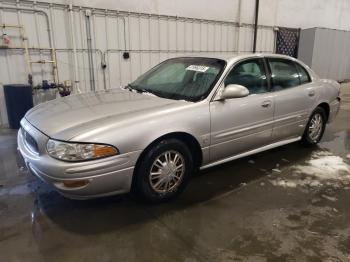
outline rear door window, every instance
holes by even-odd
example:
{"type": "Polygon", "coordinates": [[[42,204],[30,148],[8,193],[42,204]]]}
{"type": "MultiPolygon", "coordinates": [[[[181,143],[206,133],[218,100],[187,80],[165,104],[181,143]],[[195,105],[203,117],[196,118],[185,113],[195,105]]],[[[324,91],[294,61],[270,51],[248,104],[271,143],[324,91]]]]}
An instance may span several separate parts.
{"type": "Polygon", "coordinates": [[[272,90],[277,91],[293,87],[300,85],[300,82],[299,73],[296,66],[294,62],[285,59],[281,59],[269,58],[268,61],[271,71],[272,90]]]}

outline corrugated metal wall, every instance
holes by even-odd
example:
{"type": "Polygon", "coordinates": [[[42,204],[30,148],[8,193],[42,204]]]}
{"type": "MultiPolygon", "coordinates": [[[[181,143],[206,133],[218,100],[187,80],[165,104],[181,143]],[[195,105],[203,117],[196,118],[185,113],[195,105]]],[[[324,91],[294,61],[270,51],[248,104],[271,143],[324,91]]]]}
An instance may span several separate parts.
{"type": "MultiPolygon", "coordinates": [[[[180,17],[124,12],[113,10],[92,9],[91,23],[94,72],[96,90],[115,87],[126,84],[156,64],[168,58],[193,54],[207,56],[213,55],[227,57],[237,53],[243,53],[252,51],[253,33],[253,26],[244,24],[240,26],[233,22],[206,20],[180,17]],[[130,53],[130,59],[124,59],[122,55],[126,51],[130,53]],[[105,70],[101,67],[103,61],[107,66],[105,70]]],[[[78,84],[82,92],[89,91],[91,86],[89,74],[89,66],[87,46],[86,21],[86,7],[73,6],[73,20],[66,5],[27,1],[23,2],[1,1],[0,6],[0,24],[17,25],[23,25],[29,42],[31,60],[50,60],[50,36],[52,40],[52,45],[56,52],[59,81],[74,80],[74,58],[72,49],[73,37],[76,43],[78,63],[78,84]],[[44,11],[49,16],[49,25],[47,25],[44,13],[37,13],[32,9],[44,11]],[[5,7],[25,8],[29,10],[24,11],[10,10],[5,7]]],[[[27,74],[23,49],[0,49],[0,85],[12,83],[27,83],[27,74]]],[[[275,40],[273,27],[260,26],[258,31],[257,48],[258,52],[273,52],[275,40]]],[[[40,83],[44,80],[53,80],[52,64],[33,64],[33,76],[34,84],[40,83]]],[[[0,34],[6,33],[11,37],[11,48],[21,47],[22,43],[18,29],[0,28],[0,34]]],[[[0,88],[0,105],[1,123],[6,126],[7,120],[2,88],[0,88]]]]}

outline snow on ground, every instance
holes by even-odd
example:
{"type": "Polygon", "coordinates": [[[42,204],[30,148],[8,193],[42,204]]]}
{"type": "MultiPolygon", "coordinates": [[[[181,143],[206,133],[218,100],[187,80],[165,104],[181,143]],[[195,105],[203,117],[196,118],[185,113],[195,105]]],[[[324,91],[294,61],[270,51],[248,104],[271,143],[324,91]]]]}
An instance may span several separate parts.
{"type": "Polygon", "coordinates": [[[302,165],[298,165],[291,168],[291,174],[288,175],[288,177],[280,178],[270,181],[273,185],[277,186],[281,186],[287,188],[295,188],[299,186],[306,187],[320,187],[324,185],[331,186],[334,188],[339,188],[344,187],[350,185],[350,167],[341,157],[333,155],[329,152],[316,152],[312,154],[311,159],[307,161],[302,165]]]}

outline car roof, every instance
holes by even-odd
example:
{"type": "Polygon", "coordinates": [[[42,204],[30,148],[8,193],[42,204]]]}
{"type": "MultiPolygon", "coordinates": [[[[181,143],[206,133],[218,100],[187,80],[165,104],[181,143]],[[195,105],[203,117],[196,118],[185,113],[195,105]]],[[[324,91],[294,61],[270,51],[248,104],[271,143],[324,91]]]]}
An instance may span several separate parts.
{"type": "Polygon", "coordinates": [[[211,55],[207,56],[199,55],[191,55],[187,57],[203,57],[216,59],[220,59],[224,60],[228,63],[236,62],[236,61],[248,58],[261,57],[271,57],[287,59],[292,60],[297,60],[294,58],[286,55],[267,53],[248,53],[244,54],[238,54],[233,56],[231,55],[211,55]]]}
{"type": "Polygon", "coordinates": [[[229,68],[232,65],[241,60],[249,58],[257,58],[261,57],[280,58],[289,60],[294,61],[302,65],[309,73],[314,78],[319,78],[315,72],[307,65],[303,62],[293,57],[285,55],[269,53],[247,53],[243,54],[238,54],[233,56],[231,55],[223,55],[209,56],[197,55],[185,56],[188,57],[202,57],[209,58],[225,60],[229,68]]]}
{"type": "Polygon", "coordinates": [[[212,55],[206,56],[198,54],[199,55],[182,56],[185,57],[196,57],[207,58],[220,59],[226,61],[229,65],[234,63],[240,60],[249,58],[260,57],[270,57],[281,58],[290,60],[295,61],[297,61],[305,66],[302,62],[290,56],[277,54],[269,53],[244,53],[246,54],[241,54],[233,55],[233,57],[230,53],[229,55],[225,54],[219,55],[212,55]]]}
{"type": "Polygon", "coordinates": [[[250,53],[246,54],[243,54],[237,55],[224,59],[225,60],[229,63],[231,62],[235,62],[238,60],[247,59],[245,58],[263,57],[269,57],[287,59],[296,61],[294,60],[297,60],[293,57],[285,55],[268,53],[250,53]]]}

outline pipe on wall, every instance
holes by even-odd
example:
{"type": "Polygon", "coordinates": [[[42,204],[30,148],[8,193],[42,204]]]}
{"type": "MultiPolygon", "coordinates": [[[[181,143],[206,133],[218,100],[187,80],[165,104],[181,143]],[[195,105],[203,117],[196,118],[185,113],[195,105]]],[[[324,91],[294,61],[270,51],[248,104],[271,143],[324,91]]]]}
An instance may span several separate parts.
{"type": "Polygon", "coordinates": [[[259,0],[256,0],[255,3],[255,13],[254,30],[253,47],[253,53],[257,52],[256,51],[257,36],[258,26],[259,7],[259,0]]]}
{"type": "Polygon", "coordinates": [[[74,13],[72,4],[69,5],[70,21],[71,32],[72,42],[73,55],[74,67],[73,73],[74,79],[74,87],[77,89],[78,93],[81,93],[81,91],[79,87],[79,75],[78,62],[76,46],[76,41],[74,31],[75,33],[74,26],[74,13]]]}
{"type": "Polygon", "coordinates": [[[238,29],[237,37],[236,48],[237,54],[239,54],[240,50],[240,44],[241,28],[241,22],[242,8],[243,4],[242,1],[244,0],[239,0],[238,12],[237,16],[238,22],[237,30],[238,29]]]}
{"type": "Polygon", "coordinates": [[[124,43],[124,47],[125,51],[127,49],[126,38],[126,24],[125,17],[120,15],[119,12],[120,11],[117,11],[116,16],[122,19],[123,23],[123,32],[124,38],[123,36],[124,40],[123,38],[124,42],[122,43],[124,43]]]}
{"type": "MultiPolygon", "coordinates": [[[[20,50],[24,50],[24,56],[28,73],[28,82],[30,82],[29,80],[32,76],[32,66],[28,49],[28,39],[24,26],[20,25],[16,25],[0,24],[1,29],[10,28],[18,29],[20,33],[20,36],[22,44],[22,48],[20,48],[20,50]]],[[[11,47],[6,47],[6,50],[11,49],[11,47]]],[[[31,83],[30,83],[31,85],[33,84],[31,83]]]]}
{"type": "Polygon", "coordinates": [[[91,10],[85,10],[86,21],[86,25],[87,43],[88,53],[89,67],[90,85],[90,87],[91,91],[95,92],[96,89],[95,84],[95,78],[93,65],[94,65],[93,59],[92,46],[91,26],[91,22],[90,20],[92,13],[91,15],[91,10]]]}
{"type": "MultiPolygon", "coordinates": [[[[44,16],[46,21],[48,34],[49,44],[50,49],[52,50],[51,55],[53,61],[55,61],[56,57],[55,56],[55,51],[52,39],[52,32],[50,24],[50,19],[48,15],[45,11],[37,9],[33,9],[16,7],[4,6],[0,6],[0,9],[4,10],[21,11],[27,12],[38,13],[44,16]]],[[[57,67],[54,62],[53,65],[53,70],[54,82],[58,83],[58,72],[57,67]]]]}

